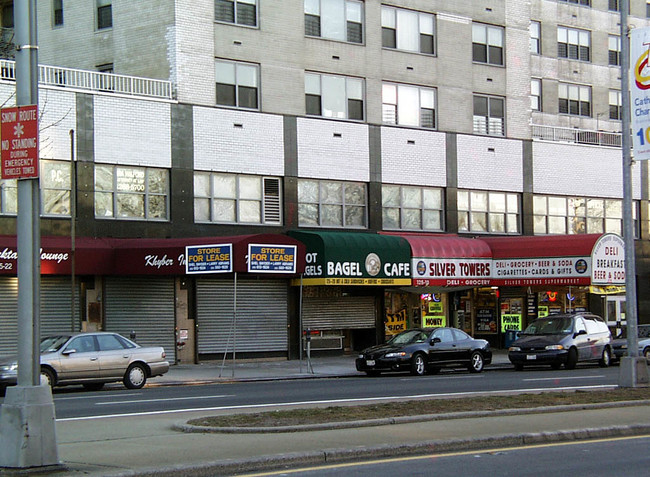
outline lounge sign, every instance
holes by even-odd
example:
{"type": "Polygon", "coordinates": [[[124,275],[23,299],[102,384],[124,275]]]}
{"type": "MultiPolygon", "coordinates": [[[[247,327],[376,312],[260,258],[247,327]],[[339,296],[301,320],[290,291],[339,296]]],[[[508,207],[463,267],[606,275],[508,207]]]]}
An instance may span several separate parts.
{"type": "Polygon", "coordinates": [[[294,274],[296,271],[296,259],[297,247],[293,245],[250,244],[248,245],[248,272],[255,273],[287,273],[294,274]]]}
{"type": "Polygon", "coordinates": [[[186,274],[209,273],[227,273],[232,271],[233,267],[232,244],[215,244],[213,245],[208,245],[186,246],[185,260],[186,270],[186,274]]]}

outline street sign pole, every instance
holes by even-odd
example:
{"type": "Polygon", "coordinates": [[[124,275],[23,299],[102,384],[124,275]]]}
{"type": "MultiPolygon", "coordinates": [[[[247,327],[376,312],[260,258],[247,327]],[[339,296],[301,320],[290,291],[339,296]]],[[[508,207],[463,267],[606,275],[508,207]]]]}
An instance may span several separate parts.
{"type": "MultiPolygon", "coordinates": [[[[49,385],[40,383],[40,216],[40,194],[38,177],[18,180],[18,206],[17,229],[18,259],[18,371],[17,386],[7,388],[5,400],[0,414],[0,466],[10,468],[29,468],[59,465],[56,441],[54,405],[49,385]]],[[[38,105],[38,58],[36,8],[36,0],[14,0],[14,18],[16,45],[16,102],[18,107],[17,118],[21,119],[20,106],[38,105]]],[[[15,133],[17,144],[29,144],[29,140],[21,137],[23,130],[18,126],[15,133]]],[[[34,137],[36,156],[34,167],[38,168],[38,126],[34,137]]],[[[16,164],[29,162],[16,154],[16,164]]],[[[33,119],[33,113],[23,117],[33,119]]],[[[26,150],[18,153],[28,154],[26,150]]]]}

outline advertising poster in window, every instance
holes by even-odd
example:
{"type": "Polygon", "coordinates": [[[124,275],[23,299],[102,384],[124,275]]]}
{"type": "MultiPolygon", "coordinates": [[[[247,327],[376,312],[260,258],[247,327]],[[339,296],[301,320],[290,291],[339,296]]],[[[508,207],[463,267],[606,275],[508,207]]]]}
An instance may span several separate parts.
{"type": "Polygon", "coordinates": [[[497,324],[494,309],[484,309],[477,309],[476,314],[476,332],[485,333],[497,333],[497,324]]]}

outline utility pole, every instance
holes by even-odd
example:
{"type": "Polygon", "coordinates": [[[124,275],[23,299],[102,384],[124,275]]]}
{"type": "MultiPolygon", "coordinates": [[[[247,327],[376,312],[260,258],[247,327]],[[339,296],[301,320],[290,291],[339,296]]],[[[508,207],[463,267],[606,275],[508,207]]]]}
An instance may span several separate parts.
{"type": "MultiPolygon", "coordinates": [[[[10,468],[28,468],[59,465],[56,441],[54,406],[50,386],[40,384],[40,200],[39,179],[35,178],[18,179],[18,206],[17,229],[18,259],[18,369],[17,386],[7,388],[5,400],[0,414],[0,466],[10,468]]],[[[36,0],[14,0],[14,18],[16,49],[16,107],[38,105],[38,53],[36,7],[36,0]]]]}

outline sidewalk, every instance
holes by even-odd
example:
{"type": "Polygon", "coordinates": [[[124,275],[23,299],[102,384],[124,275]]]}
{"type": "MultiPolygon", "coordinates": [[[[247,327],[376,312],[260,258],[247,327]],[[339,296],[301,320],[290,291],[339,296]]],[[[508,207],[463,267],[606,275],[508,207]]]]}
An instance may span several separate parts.
{"type": "MultiPolygon", "coordinates": [[[[558,412],[505,412],[486,415],[467,413],[452,420],[434,420],[430,417],[406,421],[398,420],[378,426],[277,433],[259,433],[231,434],[181,432],[179,428],[191,419],[216,413],[203,411],[94,419],[57,420],[57,438],[60,468],[33,470],[42,474],[66,477],[93,476],[206,476],[231,475],[236,472],[265,470],[285,465],[312,465],[382,457],[510,446],[586,438],[650,433],[650,400],[638,403],[595,408],[576,407],[558,412]]],[[[147,386],[219,382],[227,383],[233,380],[326,378],[360,375],[354,368],[354,355],[312,359],[313,375],[305,362],[283,360],[263,362],[237,361],[233,373],[231,363],[212,362],[196,365],[175,365],[166,376],[151,379],[147,386]]],[[[492,365],[486,367],[486,371],[509,365],[505,352],[497,352],[492,365]]],[[[11,471],[0,469],[0,476],[24,475],[30,471],[11,471]]]]}

